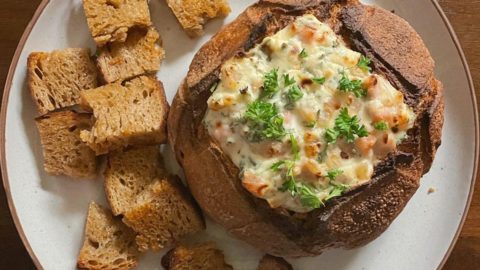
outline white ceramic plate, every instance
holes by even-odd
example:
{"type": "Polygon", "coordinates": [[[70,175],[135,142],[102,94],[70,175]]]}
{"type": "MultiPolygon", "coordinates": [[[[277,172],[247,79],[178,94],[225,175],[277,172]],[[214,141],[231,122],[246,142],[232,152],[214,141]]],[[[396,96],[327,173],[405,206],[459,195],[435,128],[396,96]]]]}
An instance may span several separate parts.
{"type": "MultiPolygon", "coordinates": [[[[476,172],[478,145],[476,108],[471,80],[463,55],[457,41],[437,3],[429,0],[378,0],[365,2],[379,5],[395,12],[409,21],[424,39],[436,62],[436,73],[445,86],[446,114],[443,142],[431,172],[423,178],[421,187],[402,213],[381,237],[364,247],[349,251],[333,250],[315,258],[290,260],[296,269],[435,269],[443,263],[454,243],[466,213],[476,172]],[[427,196],[428,188],[435,188],[436,192],[427,196]]],[[[46,51],[69,47],[94,47],[88,31],[80,0],[54,0],[43,2],[25,33],[14,58],[6,86],[1,115],[2,132],[1,136],[3,178],[12,212],[19,232],[37,267],[47,269],[73,269],[82,241],[84,222],[88,204],[92,199],[105,204],[101,178],[94,181],[82,181],[45,175],[42,166],[42,156],[38,133],[34,124],[35,111],[26,86],[26,58],[31,51],[46,51]]],[[[171,101],[180,82],[186,74],[188,66],[195,52],[224,24],[231,21],[253,1],[230,0],[234,12],[223,22],[218,20],[208,24],[206,36],[195,40],[188,39],[162,0],[152,0],[150,4],[153,20],[163,38],[167,56],[158,77],[164,82],[168,97],[171,101]]],[[[219,227],[209,223],[207,232],[197,238],[215,240],[225,252],[227,261],[237,269],[255,269],[261,254],[249,246],[231,238],[219,227]]],[[[161,254],[148,254],[141,260],[140,269],[163,269],[160,265],[161,254]]],[[[168,161],[175,168],[173,159],[169,154],[168,161]]]]}

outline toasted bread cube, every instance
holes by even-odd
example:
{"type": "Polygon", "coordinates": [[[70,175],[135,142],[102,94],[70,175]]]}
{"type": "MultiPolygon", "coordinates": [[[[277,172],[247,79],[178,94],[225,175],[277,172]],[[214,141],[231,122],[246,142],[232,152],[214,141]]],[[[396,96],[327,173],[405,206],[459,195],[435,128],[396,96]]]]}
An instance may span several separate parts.
{"type": "Polygon", "coordinates": [[[293,268],[285,259],[266,254],[261,260],[258,266],[257,270],[293,270],[293,268]]]}
{"type": "Polygon", "coordinates": [[[175,243],[188,235],[205,229],[204,221],[200,211],[191,196],[177,177],[168,176],[158,147],[154,146],[136,147],[116,151],[109,154],[107,168],[105,172],[105,188],[108,201],[115,215],[124,215],[123,221],[137,233],[136,241],[141,252],[149,249],[158,250],[168,245],[175,243]]]}
{"type": "Polygon", "coordinates": [[[157,251],[165,247],[176,243],[185,237],[205,229],[205,225],[199,209],[179,179],[175,177],[170,177],[166,179],[158,179],[146,190],[140,194],[134,207],[125,213],[123,221],[137,233],[136,242],[140,251],[152,250],[157,251]]]}
{"type": "Polygon", "coordinates": [[[169,251],[162,259],[162,265],[167,270],[196,270],[200,269],[205,270],[229,270],[233,269],[230,265],[226,264],[222,251],[218,250],[213,243],[204,243],[206,244],[201,244],[190,246],[181,245],[169,251]]]}
{"type": "Polygon", "coordinates": [[[109,83],[126,80],[140,75],[156,73],[159,70],[161,62],[165,56],[165,52],[161,46],[160,34],[152,27],[147,30],[137,29],[130,33],[125,43],[112,43],[100,49],[97,61],[97,65],[105,81],[109,83]]]}
{"type": "Polygon", "coordinates": [[[204,33],[203,28],[204,24],[209,20],[218,17],[227,16],[231,10],[226,0],[166,0],[168,5],[171,9],[184,29],[190,37],[196,37],[201,35],[204,33]]]}
{"type": "Polygon", "coordinates": [[[80,140],[80,133],[82,129],[90,128],[91,124],[91,114],[81,114],[70,111],[63,111],[61,112],[53,112],[36,119],[36,123],[40,134],[41,143],[43,148],[44,164],[45,171],[50,174],[57,175],[65,175],[73,177],[91,177],[95,176],[97,169],[96,157],[94,152],[84,143],[80,140]]]}
{"type": "Polygon", "coordinates": [[[49,53],[48,52],[35,52],[30,54],[27,65],[28,69],[28,85],[33,99],[36,104],[39,113],[42,115],[54,110],[78,104],[80,97],[79,93],[84,90],[95,88],[97,87],[97,71],[95,66],[90,57],[90,49],[73,48],[49,53]]]}
{"type": "Polygon", "coordinates": [[[158,146],[144,146],[121,150],[110,153],[107,158],[107,167],[104,173],[105,179],[105,186],[106,196],[114,215],[122,215],[135,205],[137,198],[141,192],[149,188],[153,183],[155,179],[165,177],[167,174],[163,166],[163,161],[158,146]]]}
{"type": "Polygon", "coordinates": [[[134,27],[146,28],[152,25],[147,0],[83,0],[83,5],[86,16],[89,29],[95,41],[99,47],[103,46],[109,42],[123,42],[127,39],[128,31],[134,27]]]}
{"type": "Polygon", "coordinates": [[[94,125],[90,131],[82,131],[80,135],[83,141],[87,143],[98,155],[105,154],[111,151],[130,145],[152,145],[164,143],[167,139],[166,132],[166,121],[169,107],[167,103],[163,86],[155,77],[146,76],[142,76],[123,83],[118,82],[94,89],[85,91],[81,93],[81,104],[93,110],[95,121],[94,125]]]}
{"type": "Polygon", "coordinates": [[[113,216],[110,211],[92,201],[89,208],[85,230],[84,243],[77,260],[77,265],[79,269],[104,270],[123,270],[132,269],[138,265],[138,251],[135,242],[135,235],[133,231],[120,221],[121,220],[113,216]]]}

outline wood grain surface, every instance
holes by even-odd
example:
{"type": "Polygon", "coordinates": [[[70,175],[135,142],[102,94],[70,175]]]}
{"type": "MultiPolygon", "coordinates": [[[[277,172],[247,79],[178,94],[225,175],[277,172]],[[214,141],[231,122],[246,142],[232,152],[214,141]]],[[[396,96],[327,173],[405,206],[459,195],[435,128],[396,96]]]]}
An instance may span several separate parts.
{"type": "MultiPolygon", "coordinates": [[[[462,44],[471,69],[476,89],[476,96],[480,101],[480,0],[438,0],[451,22],[462,44]]],[[[18,42],[25,28],[41,0],[0,0],[0,85],[2,90],[11,60],[18,42]]],[[[449,270],[475,270],[480,269],[480,179],[478,179],[475,193],[471,208],[466,222],[456,246],[444,269],[449,270]]],[[[12,221],[3,188],[0,188],[0,269],[35,269],[17,233],[12,221]]],[[[49,239],[44,239],[47,246],[49,239]]]]}

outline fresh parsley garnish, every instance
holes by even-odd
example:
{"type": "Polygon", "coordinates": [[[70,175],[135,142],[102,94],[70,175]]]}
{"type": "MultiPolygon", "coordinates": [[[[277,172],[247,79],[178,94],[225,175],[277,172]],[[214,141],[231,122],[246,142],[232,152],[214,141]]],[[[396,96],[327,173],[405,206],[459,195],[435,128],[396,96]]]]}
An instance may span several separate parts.
{"type": "Polygon", "coordinates": [[[302,49],[302,50],[299,55],[300,58],[304,58],[308,57],[308,54],[305,49],[302,49]]]}
{"type": "Polygon", "coordinates": [[[287,179],[279,190],[283,192],[288,192],[294,197],[298,197],[302,205],[314,209],[319,208],[323,203],[317,196],[314,191],[315,189],[308,185],[301,183],[296,182],[294,177],[289,177],[287,172],[287,179]]]}
{"type": "Polygon", "coordinates": [[[288,104],[289,106],[293,105],[296,101],[300,100],[304,95],[303,91],[302,91],[298,85],[293,85],[288,91],[286,95],[286,96],[288,100],[288,104]]]}
{"type": "Polygon", "coordinates": [[[339,130],[338,132],[336,128],[332,128],[334,129],[326,129],[325,138],[328,144],[336,142],[337,139],[340,135],[339,130]]]}
{"type": "Polygon", "coordinates": [[[286,161],[282,161],[284,160],[280,161],[279,161],[275,163],[271,166],[271,170],[275,171],[279,171],[282,166],[285,165],[286,161]]]}
{"type": "Polygon", "coordinates": [[[290,138],[292,154],[294,155],[295,160],[299,160],[300,158],[300,151],[297,140],[293,134],[290,134],[290,138]]]}
{"type": "Polygon", "coordinates": [[[343,92],[350,92],[354,94],[357,98],[366,97],[367,93],[366,89],[363,88],[361,80],[350,80],[345,73],[342,73],[342,77],[339,82],[339,90],[343,92]]]}
{"type": "Polygon", "coordinates": [[[336,170],[332,170],[328,172],[327,173],[327,179],[328,177],[330,181],[334,181],[339,175],[343,174],[343,171],[339,169],[334,169],[336,170]]]}
{"type": "Polygon", "coordinates": [[[367,57],[362,55],[359,60],[357,64],[358,69],[359,68],[365,72],[370,72],[371,70],[370,63],[371,65],[371,59],[367,57]]]}
{"type": "Polygon", "coordinates": [[[308,128],[314,128],[316,126],[317,122],[316,121],[313,121],[305,123],[305,126],[308,128]]]}
{"type": "Polygon", "coordinates": [[[269,99],[273,98],[275,94],[279,91],[278,76],[278,69],[274,69],[269,72],[265,74],[264,78],[263,89],[262,93],[260,95],[260,99],[269,99]]]}
{"type": "Polygon", "coordinates": [[[283,119],[278,113],[278,111],[275,105],[270,103],[257,100],[249,104],[246,112],[244,118],[246,121],[250,131],[249,134],[249,140],[256,142],[264,140],[278,140],[282,138],[287,134],[283,126],[283,119]]]}
{"type": "Polygon", "coordinates": [[[356,137],[364,137],[368,136],[368,132],[363,124],[361,126],[357,116],[350,117],[349,113],[347,108],[342,108],[339,115],[335,120],[335,124],[334,128],[327,129],[325,134],[325,138],[328,144],[335,142],[338,138],[345,138],[348,143],[353,143],[356,137]]]}
{"type": "Polygon", "coordinates": [[[284,86],[287,87],[292,85],[296,83],[295,79],[294,78],[289,76],[288,74],[284,74],[283,77],[284,82],[284,86]]]}
{"type": "Polygon", "coordinates": [[[388,128],[388,124],[384,121],[379,121],[381,122],[377,122],[374,124],[374,128],[377,130],[382,131],[386,131],[388,128]]]}
{"type": "Polygon", "coordinates": [[[279,189],[280,191],[284,192],[289,191],[294,197],[297,191],[296,187],[296,183],[294,175],[294,169],[295,163],[291,161],[284,161],[282,165],[281,166],[285,165],[286,169],[286,172],[285,176],[286,180],[283,184],[279,189]]]}
{"type": "MultiPolygon", "coordinates": [[[[281,167],[285,166],[286,170],[285,177],[285,181],[279,189],[279,191],[284,192],[288,192],[293,197],[297,197],[300,201],[303,206],[314,209],[321,207],[324,203],[316,194],[316,190],[312,185],[297,182],[294,175],[294,170],[295,162],[291,161],[280,161],[273,164],[271,168],[272,170],[276,171],[280,170],[281,167]]],[[[348,186],[341,184],[334,183],[335,178],[339,175],[343,173],[343,171],[337,169],[329,172],[327,176],[330,180],[330,185],[332,185],[332,189],[329,191],[329,195],[324,199],[327,201],[335,197],[341,196],[348,188],[348,186]]]]}
{"type": "Polygon", "coordinates": [[[327,201],[335,197],[338,197],[342,195],[348,188],[348,186],[344,185],[333,185],[333,187],[329,194],[325,199],[325,201],[327,201]]]}
{"type": "Polygon", "coordinates": [[[318,77],[311,79],[316,83],[321,85],[325,83],[326,82],[326,78],[324,77],[318,77]]]}
{"type": "Polygon", "coordinates": [[[280,191],[285,192],[289,192],[292,196],[292,197],[296,196],[297,192],[297,187],[296,183],[294,179],[290,179],[286,181],[285,181],[280,189],[280,191]]]}
{"type": "Polygon", "coordinates": [[[300,201],[303,206],[308,207],[314,209],[318,208],[323,204],[322,202],[317,196],[314,192],[314,189],[308,185],[302,184],[299,188],[299,195],[300,201]]]}

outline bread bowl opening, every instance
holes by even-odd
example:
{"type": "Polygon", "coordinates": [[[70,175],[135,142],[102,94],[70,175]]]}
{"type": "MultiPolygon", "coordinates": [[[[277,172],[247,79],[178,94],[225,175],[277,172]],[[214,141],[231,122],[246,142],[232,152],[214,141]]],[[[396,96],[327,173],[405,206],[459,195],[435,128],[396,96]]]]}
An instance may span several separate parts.
{"type": "Polygon", "coordinates": [[[243,187],[256,197],[266,200],[272,208],[283,208],[300,213],[305,213],[324,206],[326,202],[371,181],[375,168],[388,154],[396,151],[397,146],[406,136],[408,130],[413,127],[416,117],[413,110],[405,103],[403,94],[392,86],[387,79],[373,71],[371,59],[348,48],[342,38],[336,35],[329,25],[321,22],[312,15],[304,15],[297,18],[293,23],[271,36],[264,38],[262,42],[247,52],[229,59],[221,66],[220,81],[212,90],[204,120],[210,135],[241,170],[241,179],[243,187]]]}

